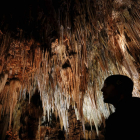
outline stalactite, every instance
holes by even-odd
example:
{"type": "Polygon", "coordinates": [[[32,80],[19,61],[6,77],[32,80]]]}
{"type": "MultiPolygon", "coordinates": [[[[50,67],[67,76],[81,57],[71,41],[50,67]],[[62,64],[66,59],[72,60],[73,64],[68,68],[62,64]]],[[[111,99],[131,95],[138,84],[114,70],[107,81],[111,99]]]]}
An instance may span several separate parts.
{"type": "Polygon", "coordinates": [[[0,92],[2,92],[2,90],[3,90],[6,83],[7,82],[8,74],[1,74],[0,81],[1,79],[0,88],[0,92]]]}

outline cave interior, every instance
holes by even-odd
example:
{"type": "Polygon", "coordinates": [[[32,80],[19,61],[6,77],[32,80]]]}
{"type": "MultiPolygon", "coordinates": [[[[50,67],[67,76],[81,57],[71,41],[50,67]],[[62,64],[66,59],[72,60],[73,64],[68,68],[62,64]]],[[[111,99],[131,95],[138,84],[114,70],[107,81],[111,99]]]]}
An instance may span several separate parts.
{"type": "Polygon", "coordinates": [[[133,96],[140,97],[140,88],[139,84],[140,78],[140,0],[23,0],[4,0],[1,5],[0,12],[0,100],[0,140],[65,140],[78,140],[82,139],[89,140],[104,140],[104,135],[105,121],[111,113],[115,111],[114,106],[104,103],[101,88],[106,77],[113,74],[121,74],[126,75],[134,81],[134,85],[133,96]]]}

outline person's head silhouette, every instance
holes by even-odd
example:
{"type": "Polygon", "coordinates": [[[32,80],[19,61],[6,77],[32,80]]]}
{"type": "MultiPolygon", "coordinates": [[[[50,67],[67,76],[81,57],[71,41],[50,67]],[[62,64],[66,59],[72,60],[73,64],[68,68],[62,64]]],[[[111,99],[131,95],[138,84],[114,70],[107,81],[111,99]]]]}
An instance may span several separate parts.
{"type": "Polygon", "coordinates": [[[106,103],[110,103],[114,105],[115,107],[119,101],[123,99],[128,97],[132,97],[133,85],[134,85],[132,80],[128,77],[123,75],[112,75],[108,77],[107,77],[104,82],[104,84],[101,90],[103,92],[104,102],[106,103]]]}

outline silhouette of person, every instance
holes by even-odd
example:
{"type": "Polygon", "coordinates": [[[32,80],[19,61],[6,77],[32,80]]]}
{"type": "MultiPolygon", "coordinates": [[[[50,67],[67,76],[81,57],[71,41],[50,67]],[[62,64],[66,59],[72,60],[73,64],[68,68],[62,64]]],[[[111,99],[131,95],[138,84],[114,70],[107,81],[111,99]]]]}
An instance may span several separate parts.
{"type": "Polygon", "coordinates": [[[134,85],[132,80],[128,77],[123,75],[111,75],[105,79],[104,84],[101,90],[103,92],[104,102],[112,104],[116,108],[114,113],[112,113],[106,121],[105,134],[105,140],[140,140],[140,98],[134,97],[132,97],[133,85],[134,85]]]}

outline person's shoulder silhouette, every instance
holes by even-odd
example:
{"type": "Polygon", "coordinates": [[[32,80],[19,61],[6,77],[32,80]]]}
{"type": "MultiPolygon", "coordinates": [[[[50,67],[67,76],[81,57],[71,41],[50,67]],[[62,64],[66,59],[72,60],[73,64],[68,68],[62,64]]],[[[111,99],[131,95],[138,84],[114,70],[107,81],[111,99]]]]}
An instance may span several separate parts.
{"type": "Polygon", "coordinates": [[[107,103],[113,104],[116,109],[114,113],[112,113],[106,121],[106,126],[105,140],[129,140],[140,139],[140,134],[139,136],[140,128],[140,112],[139,114],[140,106],[140,98],[134,97],[132,97],[133,85],[134,85],[132,80],[128,77],[123,75],[112,75],[108,77],[107,77],[104,83],[104,85],[102,89],[100,90],[103,92],[104,102],[107,103]]]}

